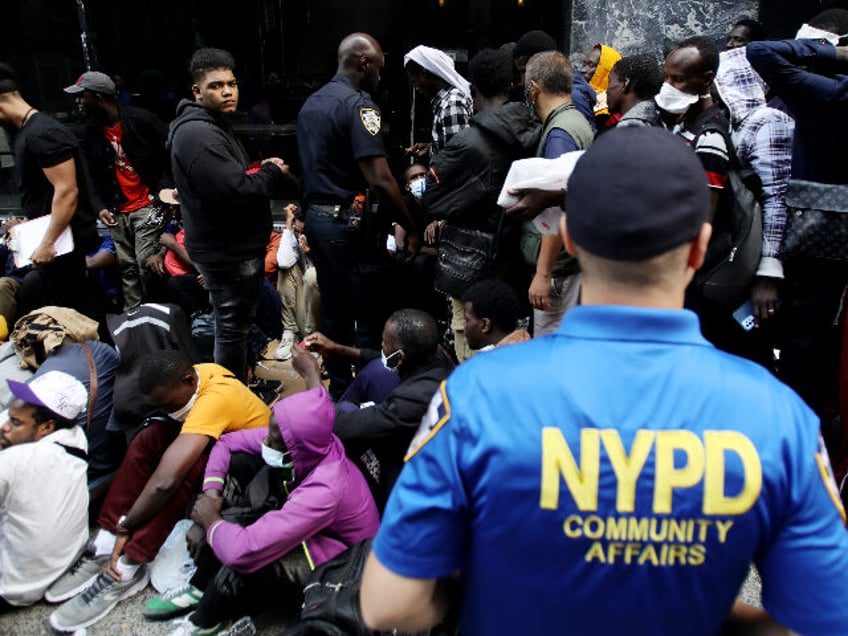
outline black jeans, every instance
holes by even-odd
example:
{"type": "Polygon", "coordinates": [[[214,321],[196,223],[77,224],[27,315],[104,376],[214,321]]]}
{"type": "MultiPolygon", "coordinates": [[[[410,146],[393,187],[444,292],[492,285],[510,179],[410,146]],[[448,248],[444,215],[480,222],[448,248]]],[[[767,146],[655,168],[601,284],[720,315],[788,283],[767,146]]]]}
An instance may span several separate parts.
{"type": "Polygon", "coordinates": [[[781,348],[780,377],[799,394],[820,418],[826,441],[833,442],[839,441],[828,437],[833,434],[830,425],[839,408],[840,358],[842,344],[843,294],[848,283],[848,271],[836,265],[820,264],[800,265],[789,263],[785,267],[784,297],[781,309],[785,333],[781,348]]]}
{"type": "MultiPolygon", "coordinates": [[[[334,218],[310,206],[306,214],[306,235],[311,249],[310,256],[315,266],[321,298],[321,330],[327,337],[343,345],[376,349],[380,348],[383,326],[392,309],[392,300],[397,292],[389,288],[389,254],[366,241],[363,230],[349,227],[346,221],[334,218]]],[[[329,357],[324,364],[330,378],[330,394],[337,400],[351,381],[350,362],[329,357]]]]}
{"type": "Polygon", "coordinates": [[[216,363],[226,368],[243,381],[247,379],[248,356],[248,338],[250,327],[256,316],[263,284],[264,270],[264,256],[259,256],[232,263],[196,263],[195,267],[203,277],[215,317],[215,339],[214,358],[216,363]]]}

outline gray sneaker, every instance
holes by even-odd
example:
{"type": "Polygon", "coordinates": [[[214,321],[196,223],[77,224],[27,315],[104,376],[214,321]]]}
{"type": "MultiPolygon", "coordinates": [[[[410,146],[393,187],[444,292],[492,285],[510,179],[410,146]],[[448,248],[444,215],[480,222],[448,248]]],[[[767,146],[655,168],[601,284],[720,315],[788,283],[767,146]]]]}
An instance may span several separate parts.
{"type": "Polygon", "coordinates": [[[73,632],[81,628],[87,627],[98,621],[111,611],[119,602],[136,594],[145,588],[149,580],[148,568],[146,564],[142,564],[130,580],[118,582],[105,574],[101,574],[95,579],[94,583],[79,595],[73,598],[62,605],[50,615],[49,622],[54,629],[61,632],[73,632]]]}
{"type": "Polygon", "coordinates": [[[95,557],[91,552],[85,551],[77,560],[62,576],[49,587],[45,593],[45,600],[50,603],[59,603],[75,596],[87,588],[99,575],[102,564],[108,560],[108,556],[95,557]]]}

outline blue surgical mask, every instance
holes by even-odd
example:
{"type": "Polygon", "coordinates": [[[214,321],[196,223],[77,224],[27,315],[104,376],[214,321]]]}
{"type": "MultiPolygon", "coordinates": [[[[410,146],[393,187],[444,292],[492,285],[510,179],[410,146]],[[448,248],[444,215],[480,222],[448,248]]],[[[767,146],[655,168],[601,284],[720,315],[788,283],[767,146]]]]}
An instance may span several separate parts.
{"type": "Polygon", "coordinates": [[[394,373],[398,372],[398,367],[390,367],[387,362],[403,350],[399,349],[387,356],[382,350],[381,353],[381,359],[383,367],[387,370],[394,373]]]}
{"type": "Polygon", "coordinates": [[[283,469],[291,473],[284,477],[285,481],[293,481],[295,477],[295,473],[290,454],[286,451],[280,451],[272,448],[263,443],[261,449],[262,459],[270,468],[283,469]]]}

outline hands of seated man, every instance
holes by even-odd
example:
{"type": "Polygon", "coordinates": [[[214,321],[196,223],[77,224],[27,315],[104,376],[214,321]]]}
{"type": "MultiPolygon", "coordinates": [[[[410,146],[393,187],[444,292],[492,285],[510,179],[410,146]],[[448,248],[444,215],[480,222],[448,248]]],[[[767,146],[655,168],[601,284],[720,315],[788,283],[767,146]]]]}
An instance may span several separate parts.
{"type": "Polygon", "coordinates": [[[409,147],[405,148],[404,149],[405,154],[418,158],[422,158],[427,156],[430,151],[430,144],[428,143],[418,142],[409,147]]]}
{"type": "Polygon", "coordinates": [[[313,351],[316,352],[323,357],[326,357],[333,354],[336,343],[320,332],[314,332],[306,336],[303,341],[309,351],[313,351]]]}
{"type": "Polygon", "coordinates": [[[186,540],[187,548],[192,559],[196,562],[198,559],[203,547],[206,545],[205,532],[202,526],[196,523],[186,532],[186,540]]]}
{"type": "Polygon", "coordinates": [[[111,555],[101,568],[101,573],[105,574],[117,581],[121,581],[122,576],[117,567],[117,563],[123,552],[125,546],[132,534],[123,524],[124,517],[120,517],[115,527],[116,539],[111,555]]]}
{"type": "Polygon", "coordinates": [[[197,499],[194,505],[191,513],[191,517],[194,522],[199,525],[205,530],[220,517],[220,512],[224,501],[222,497],[218,496],[213,496],[203,493],[197,499]]]}
{"type": "Polygon", "coordinates": [[[292,367],[306,382],[307,390],[319,385],[321,381],[320,365],[315,357],[300,345],[291,346],[292,358],[292,367]]]}

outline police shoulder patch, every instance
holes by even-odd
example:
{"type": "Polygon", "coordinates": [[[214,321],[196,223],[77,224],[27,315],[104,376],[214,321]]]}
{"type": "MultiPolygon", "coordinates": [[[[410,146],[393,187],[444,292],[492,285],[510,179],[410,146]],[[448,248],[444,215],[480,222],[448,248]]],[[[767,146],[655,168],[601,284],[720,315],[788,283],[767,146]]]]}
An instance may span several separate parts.
{"type": "Polygon", "coordinates": [[[834,474],[823,438],[819,435],[819,447],[815,455],[816,462],[821,477],[828,492],[844,523],[846,522],[846,514],[840,494],[840,490],[836,482],[834,474]]]}
{"type": "Polygon", "coordinates": [[[408,461],[416,452],[432,439],[450,418],[450,407],[445,390],[445,380],[440,385],[439,389],[431,400],[427,410],[421,421],[418,429],[412,440],[403,461],[408,461]]]}
{"type": "Polygon", "coordinates": [[[381,131],[381,113],[374,108],[360,108],[360,118],[365,129],[370,135],[375,136],[381,131]]]}

